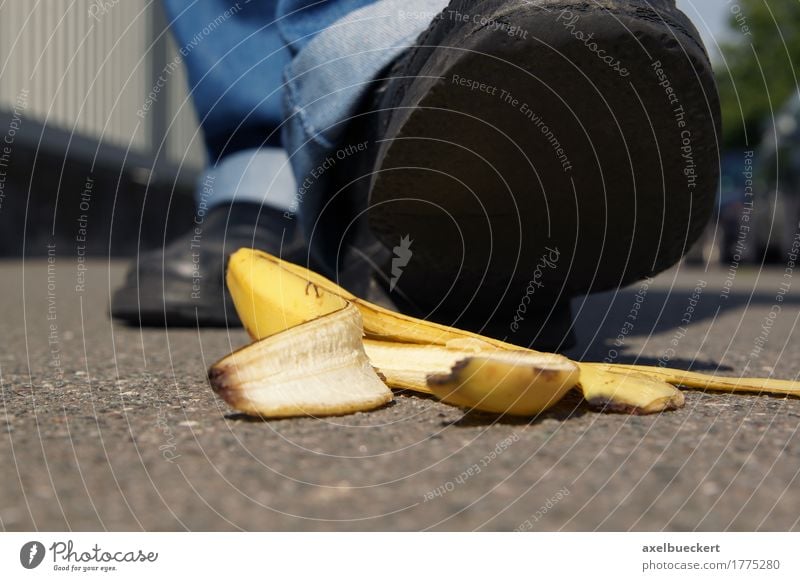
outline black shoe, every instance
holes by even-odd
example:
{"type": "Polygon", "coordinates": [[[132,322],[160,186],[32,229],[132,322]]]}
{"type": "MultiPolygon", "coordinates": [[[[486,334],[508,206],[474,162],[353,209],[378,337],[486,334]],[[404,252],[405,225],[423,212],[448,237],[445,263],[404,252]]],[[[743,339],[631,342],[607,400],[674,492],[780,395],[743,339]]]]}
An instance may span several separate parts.
{"type": "Polygon", "coordinates": [[[305,256],[305,250],[295,221],[284,218],[283,213],[251,203],[234,203],[213,208],[203,217],[197,217],[191,230],[162,249],[142,254],[129,270],[125,283],[112,297],[111,316],[133,324],[165,326],[231,326],[240,324],[224,282],[226,260],[231,253],[242,247],[251,247],[264,250],[290,261],[302,263],[305,256]]]}
{"type": "Polygon", "coordinates": [[[566,348],[572,341],[569,299],[575,295],[621,287],[675,264],[701,234],[710,216],[718,181],[719,102],[711,66],[696,29],[671,0],[454,0],[413,47],[393,65],[353,124],[353,142],[363,135],[370,145],[357,175],[347,177],[365,186],[371,232],[396,255],[383,269],[396,303],[441,322],[464,327],[515,343],[550,349],[566,348]]]}

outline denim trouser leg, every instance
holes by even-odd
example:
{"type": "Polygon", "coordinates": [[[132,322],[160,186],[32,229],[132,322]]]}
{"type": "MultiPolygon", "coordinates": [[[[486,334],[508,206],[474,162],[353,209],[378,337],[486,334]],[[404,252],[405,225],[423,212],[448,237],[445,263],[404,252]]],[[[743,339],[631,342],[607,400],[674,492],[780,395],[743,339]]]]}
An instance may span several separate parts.
{"type": "Polygon", "coordinates": [[[383,0],[331,1],[318,6],[318,0],[280,0],[278,6],[280,15],[279,26],[293,57],[286,70],[286,83],[284,91],[286,121],[283,127],[283,142],[300,187],[292,211],[302,207],[301,220],[309,227],[326,198],[324,179],[317,177],[324,174],[328,159],[335,159],[337,150],[347,146],[345,132],[348,119],[353,115],[370,82],[418,38],[437,14],[449,4],[449,0],[383,0]]]}
{"type": "Polygon", "coordinates": [[[213,192],[197,187],[198,202],[208,207],[235,201],[255,202],[281,209],[288,209],[294,199],[295,183],[281,141],[283,71],[291,57],[276,24],[277,0],[162,0],[180,58],[186,66],[191,94],[203,132],[210,165],[198,184],[214,183],[213,192]]]}
{"type": "Polygon", "coordinates": [[[286,149],[296,181],[301,184],[342,144],[344,128],[370,82],[424,31],[435,15],[448,5],[448,0],[250,0],[163,0],[171,26],[189,74],[190,88],[206,140],[215,186],[209,206],[233,200],[252,200],[286,210],[289,217],[300,211],[303,222],[313,221],[316,211],[325,200],[324,188],[296,188],[289,175],[284,154],[275,149],[281,145],[286,149]]]}

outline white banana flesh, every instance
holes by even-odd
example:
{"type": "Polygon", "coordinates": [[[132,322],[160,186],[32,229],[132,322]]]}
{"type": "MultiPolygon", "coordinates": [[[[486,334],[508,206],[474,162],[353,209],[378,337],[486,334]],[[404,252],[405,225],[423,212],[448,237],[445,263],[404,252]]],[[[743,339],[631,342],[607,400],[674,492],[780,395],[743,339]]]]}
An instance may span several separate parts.
{"type": "Polygon", "coordinates": [[[296,416],[323,416],[338,415],[377,408],[391,401],[392,393],[373,369],[362,345],[363,328],[359,311],[349,303],[342,309],[258,341],[233,353],[214,365],[209,372],[209,378],[214,391],[234,408],[246,414],[274,418],[296,416]]]}

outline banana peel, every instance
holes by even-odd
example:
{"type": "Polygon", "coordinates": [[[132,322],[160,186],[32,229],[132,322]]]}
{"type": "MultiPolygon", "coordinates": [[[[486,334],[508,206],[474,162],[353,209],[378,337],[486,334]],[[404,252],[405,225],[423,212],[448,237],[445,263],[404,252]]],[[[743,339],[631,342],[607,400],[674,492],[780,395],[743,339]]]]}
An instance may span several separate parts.
{"type": "Polygon", "coordinates": [[[791,381],[721,378],[696,373],[644,366],[576,363],[560,355],[543,353],[466,331],[399,314],[359,298],[317,273],[257,250],[240,249],[230,257],[226,280],[238,314],[254,343],[214,364],[209,371],[211,385],[233,408],[248,414],[272,417],[295,415],[335,415],[373,409],[390,401],[391,393],[385,386],[434,395],[447,404],[494,413],[533,416],[556,404],[570,389],[577,388],[591,407],[613,412],[648,414],[683,407],[684,395],[674,386],[729,391],[800,395],[800,387],[791,381]],[[371,375],[363,370],[366,360],[374,370],[371,375]],[[339,350],[332,344],[337,336],[341,341],[339,350]],[[355,351],[351,358],[344,356],[347,350],[355,351]],[[379,391],[376,381],[381,383],[385,391],[379,391]]]}
{"type": "Polygon", "coordinates": [[[364,340],[364,348],[372,364],[390,387],[432,394],[444,402],[463,407],[494,413],[526,416],[540,413],[558,402],[578,382],[579,370],[564,357],[534,352],[466,349],[456,340],[445,346],[414,344],[369,340],[364,340]]]}
{"type": "MultiPolygon", "coordinates": [[[[362,314],[366,342],[372,358],[407,344],[415,345],[452,347],[458,344],[485,353],[495,350],[545,355],[552,361],[557,357],[561,368],[566,363],[572,365],[562,388],[545,392],[541,400],[553,405],[574,385],[569,385],[580,366],[559,355],[545,354],[459,329],[445,326],[394,312],[359,298],[318,274],[260,251],[242,249],[232,255],[228,264],[227,281],[238,314],[251,338],[257,340],[295,324],[306,322],[325,313],[326,309],[339,308],[342,300],[356,305],[362,314]],[[370,341],[381,342],[386,349],[378,350],[370,341]]],[[[677,390],[666,382],[650,381],[649,386],[659,385],[660,389],[640,390],[632,381],[618,382],[617,389],[610,390],[603,373],[584,373],[578,386],[589,404],[608,410],[627,410],[634,413],[652,413],[681,406],[682,398],[677,390]]],[[[452,384],[441,383],[441,378],[445,371],[431,367],[433,362],[428,357],[422,370],[434,370],[440,376],[430,382],[419,377],[412,383],[385,365],[386,356],[375,365],[391,387],[406,389],[442,396],[453,391],[452,384]]],[[[465,394],[475,392],[465,388],[460,391],[459,405],[483,411],[498,410],[491,397],[483,397],[466,404],[465,394]]],[[[504,384],[484,384],[483,391],[501,396],[503,389],[513,391],[514,380],[494,372],[492,377],[504,377],[504,384]]],[[[410,370],[419,357],[400,356],[398,367],[410,370]]],[[[513,410],[525,409],[528,416],[548,408],[519,403],[513,410]]],[[[454,393],[447,401],[453,402],[457,397],[454,393]]],[[[463,371],[473,369],[474,365],[464,367],[463,371]]],[[[540,376],[541,384],[550,384],[540,376]]]]}
{"type": "MultiPolygon", "coordinates": [[[[255,343],[243,351],[256,351],[261,342],[280,340],[290,330],[301,328],[309,344],[315,341],[315,326],[346,305],[356,306],[361,315],[364,336],[363,347],[376,372],[389,387],[431,394],[448,403],[486,412],[520,415],[534,415],[551,407],[578,383],[579,371],[576,365],[563,356],[523,349],[475,334],[396,313],[358,298],[324,277],[260,251],[241,249],[229,258],[226,280],[236,309],[245,328],[255,343]]],[[[221,390],[219,363],[211,367],[209,377],[213,388],[233,407],[245,413],[275,417],[275,410],[264,403],[264,398],[248,398],[240,394],[258,387],[258,382],[239,382],[229,379],[221,390]],[[263,402],[260,408],[254,401],[263,402]]],[[[353,412],[348,402],[336,410],[328,410],[327,415],[353,412]]],[[[287,357],[291,359],[292,343],[285,346],[287,357]]]]}
{"type": "Polygon", "coordinates": [[[642,415],[677,409],[684,407],[685,399],[683,393],[671,384],[663,380],[637,370],[609,368],[580,364],[580,382],[584,397],[590,406],[604,411],[642,415]]]}
{"type": "Polygon", "coordinates": [[[582,364],[582,368],[589,365],[595,369],[622,371],[630,371],[644,374],[654,378],[658,378],[668,383],[692,389],[724,392],[800,396],[800,383],[788,380],[765,378],[743,378],[714,376],[696,372],[677,370],[664,367],[631,365],[625,364],[582,364]]]}

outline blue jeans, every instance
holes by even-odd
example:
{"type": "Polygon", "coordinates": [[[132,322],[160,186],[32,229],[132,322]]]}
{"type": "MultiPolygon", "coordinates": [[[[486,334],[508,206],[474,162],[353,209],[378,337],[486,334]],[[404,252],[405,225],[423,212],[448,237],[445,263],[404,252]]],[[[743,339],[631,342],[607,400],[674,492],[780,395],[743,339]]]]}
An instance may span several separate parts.
{"type": "Polygon", "coordinates": [[[324,203],[325,189],[299,187],[342,144],[344,128],[369,83],[425,30],[435,15],[447,6],[448,0],[163,0],[172,32],[188,72],[190,89],[203,131],[210,162],[206,175],[213,174],[214,194],[207,200],[209,207],[233,201],[258,202],[284,211],[287,218],[297,216],[306,223],[313,221],[314,212],[324,203]]]}

